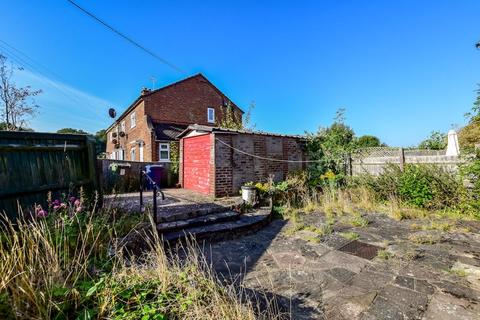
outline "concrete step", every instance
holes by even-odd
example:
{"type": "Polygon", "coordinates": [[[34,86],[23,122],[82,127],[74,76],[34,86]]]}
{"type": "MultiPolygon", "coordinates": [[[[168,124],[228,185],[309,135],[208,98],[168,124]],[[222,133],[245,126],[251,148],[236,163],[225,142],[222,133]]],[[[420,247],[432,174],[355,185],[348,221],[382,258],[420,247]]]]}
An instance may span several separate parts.
{"type": "Polygon", "coordinates": [[[162,233],[178,231],[178,230],[201,226],[234,220],[238,219],[241,214],[232,210],[227,211],[198,216],[193,218],[189,218],[184,220],[179,220],[159,223],[157,226],[157,230],[162,233]]]}
{"type": "Polygon", "coordinates": [[[192,227],[185,228],[181,230],[170,232],[163,232],[162,237],[165,242],[174,242],[179,241],[191,236],[198,240],[202,239],[215,240],[232,237],[247,233],[256,231],[270,222],[271,216],[271,212],[270,208],[262,208],[251,213],[239,214],[238,219],[231,221],[227,221],[192,227]]]}
{"type": "Polygon", "coordinates": [[[208,215],[231,211],[241,205],[240,201],[236,202],[230,203],[206,203],[182,204],[178,205],[174,204],[165,206],[158,207],[157,217],[157,221],[160,223],[180,221],[208,215]]]}

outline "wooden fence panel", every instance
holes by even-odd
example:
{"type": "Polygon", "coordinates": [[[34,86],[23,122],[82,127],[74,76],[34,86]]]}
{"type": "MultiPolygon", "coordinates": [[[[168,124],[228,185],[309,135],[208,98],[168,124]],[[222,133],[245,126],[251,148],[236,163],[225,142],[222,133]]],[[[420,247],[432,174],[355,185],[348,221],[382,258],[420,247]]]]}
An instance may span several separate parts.
{"type": "Polygon", "coordinates": [[[46,205],[46,194],[50,191],[56,195],[74,193],[78,193],[79,187],[84,187],[87,193],[99,189],[99,185],[96,170],[95,148],[93,140],[84,135],[57,134],[29,132],[12,132],[0,131],[0,212],[6,212],[8,216],[13,217],[17,215],[20,205],[22,209],[30,211],[35,204],[46,205]]]}

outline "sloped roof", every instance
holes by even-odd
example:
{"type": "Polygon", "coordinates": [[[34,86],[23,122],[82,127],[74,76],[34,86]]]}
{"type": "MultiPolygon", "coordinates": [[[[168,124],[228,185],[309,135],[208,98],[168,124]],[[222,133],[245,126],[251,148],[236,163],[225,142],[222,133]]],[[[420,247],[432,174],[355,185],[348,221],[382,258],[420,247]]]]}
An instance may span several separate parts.
{"type": "Polygon", "coordinates": [[[176,140],[180,133],[181,133],[189,126],[187,125],[176,124],[168,123],[153,123],[154,130],[155,132],[155,136],[156,140],[176,140]]]}
{"type": "Polygon", "coordinates": [[[237,108],[240,112],[244,113],[244,111],[239,107],[227,96],[222,92],[202,74],[199,73],[172,83],[155,90],[152,90],[140,95],[125,111],[121,113],[119,117],[105,130],[108,131],[136,106],[139,102],[143,100],[143,98],[149,96],[166,89],[173,86],[177,85],[195,78],[200,78],[207,83],[218,93],[223,96],[231,102],[232,106],[237,108]]]}
{"type": "Polygon", "coordinates": [[[261,135],[281,137],[287,137],[300,139],[304,139],[307,137],[300,135],[291,135],[272,133],[261,131],[256,131],[240,129],[233,129],[218,127],[214,127],[202,125],[194,124],[195,125],[190,125],[182,132],[176,138],[180,138],[192,131],[199,131],[208,132],[238,134],[248,134],[261,135]]]}

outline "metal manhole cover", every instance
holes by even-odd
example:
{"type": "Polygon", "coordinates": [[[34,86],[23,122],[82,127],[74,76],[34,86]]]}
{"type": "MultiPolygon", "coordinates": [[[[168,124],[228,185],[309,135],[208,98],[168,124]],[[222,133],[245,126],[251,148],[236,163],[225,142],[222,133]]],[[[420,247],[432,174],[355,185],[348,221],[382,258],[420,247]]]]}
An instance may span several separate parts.
{"type": "Polygon", "coordinates": [[[377,256],[378,251],[382,249],[380,247],[366,243],[361,242],[356,240],[355,240],[351,242],[350,242],[344,246],[339,249],[339,251],[345,252],[356,256],[370,260],[377,256]]]}

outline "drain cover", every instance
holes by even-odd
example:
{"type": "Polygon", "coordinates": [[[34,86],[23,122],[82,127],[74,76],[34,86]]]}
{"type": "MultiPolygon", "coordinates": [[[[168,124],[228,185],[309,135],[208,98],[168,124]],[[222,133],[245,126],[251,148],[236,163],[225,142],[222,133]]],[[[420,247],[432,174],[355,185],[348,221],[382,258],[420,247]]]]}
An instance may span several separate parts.
{"type": "Polygon", "coordinates": [[[383,248],[380,248],[380,247],[366,243],[361,242],[356,240],[355,240],[351,242],[350,242],[344,246],[339,249],[339,251],[345,252],[356,256],[370,260],[377,256],[377,252],[383,248]]]}

